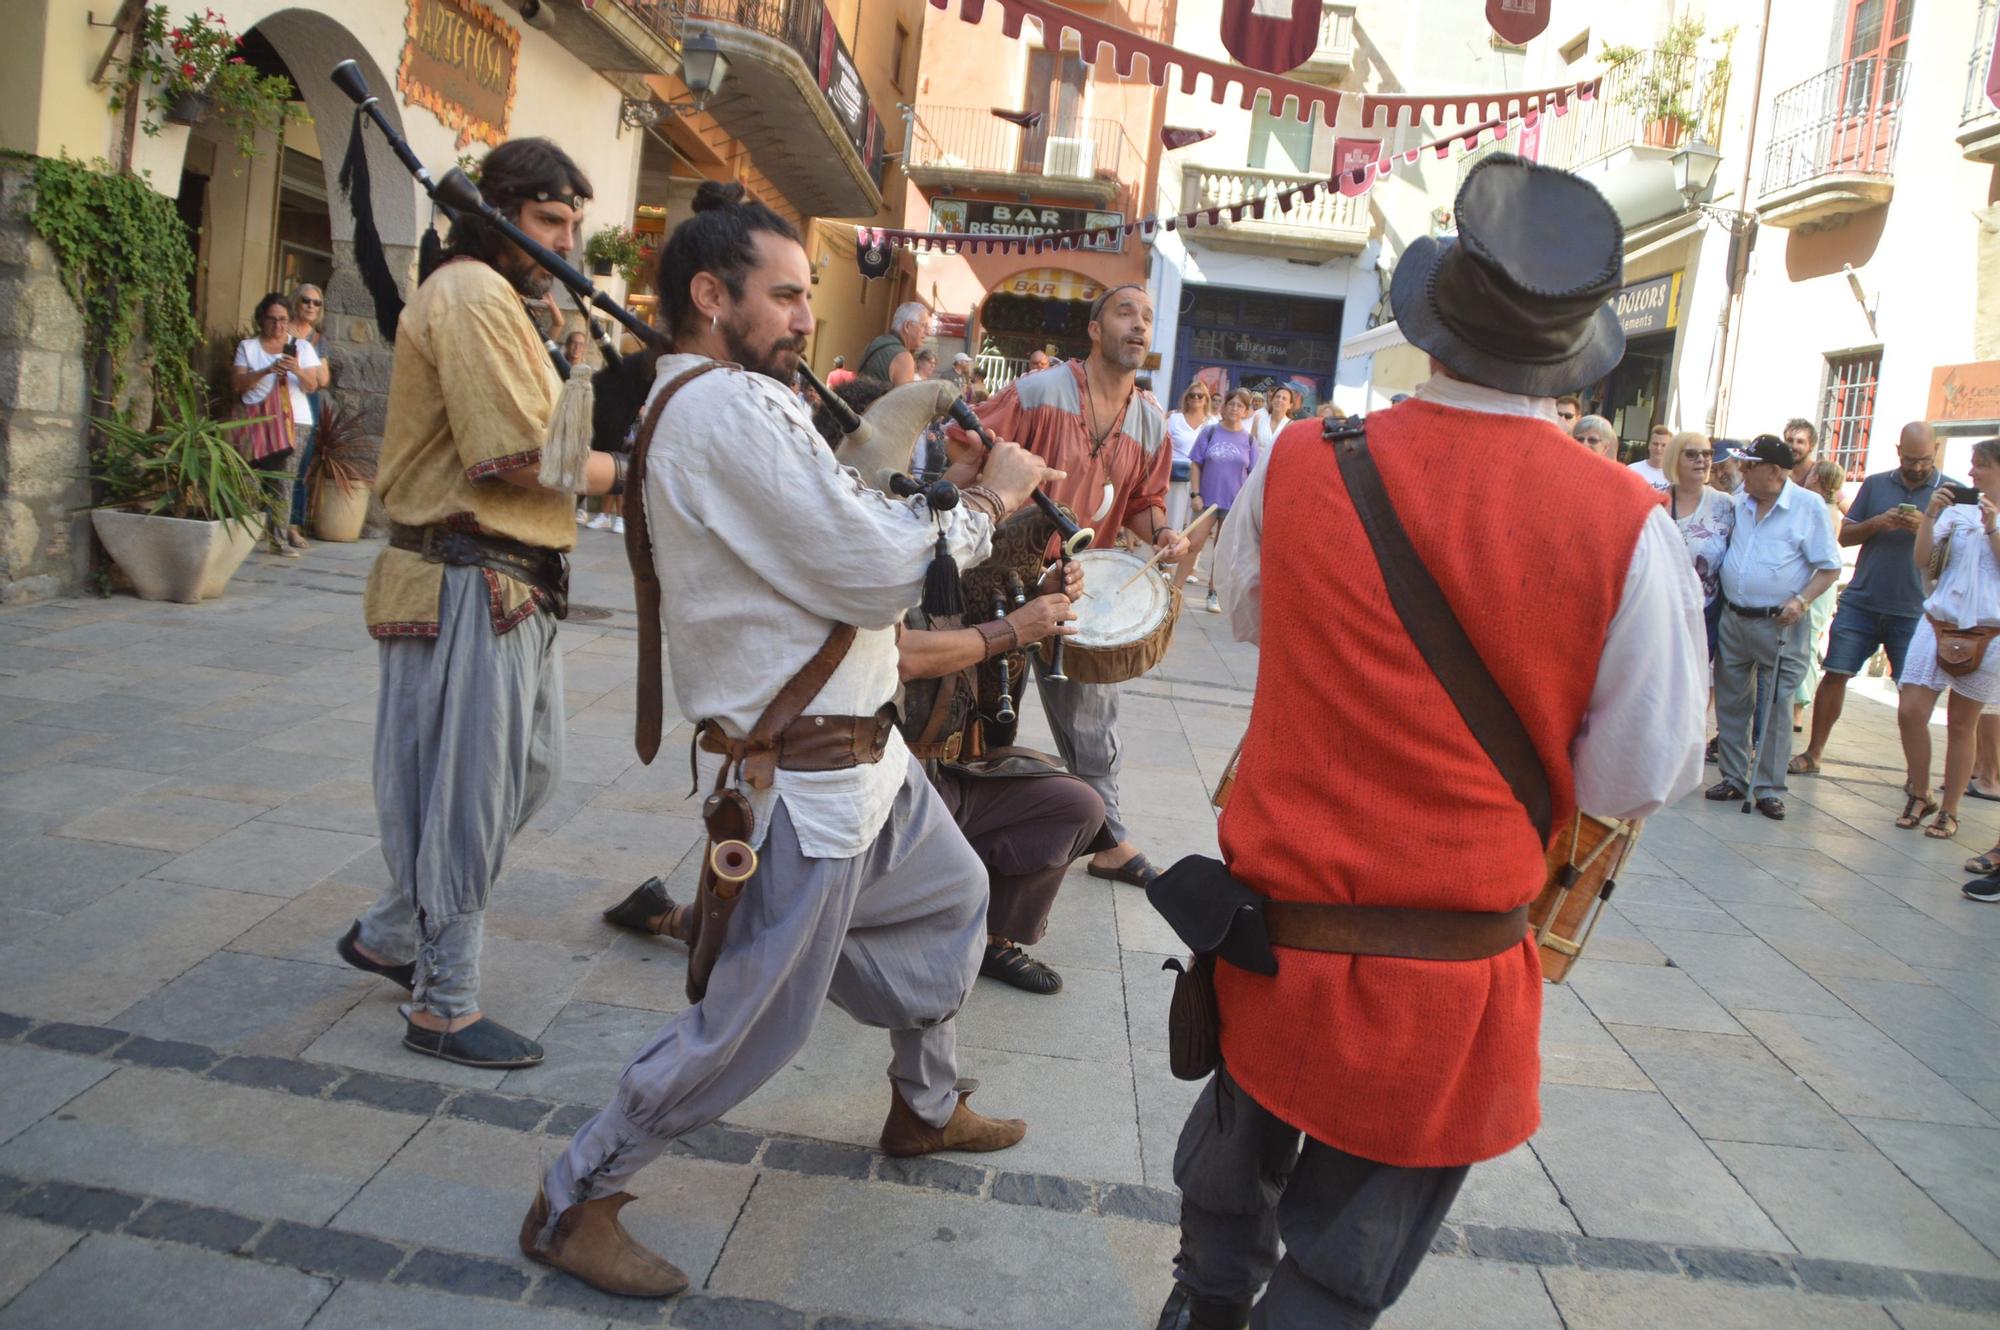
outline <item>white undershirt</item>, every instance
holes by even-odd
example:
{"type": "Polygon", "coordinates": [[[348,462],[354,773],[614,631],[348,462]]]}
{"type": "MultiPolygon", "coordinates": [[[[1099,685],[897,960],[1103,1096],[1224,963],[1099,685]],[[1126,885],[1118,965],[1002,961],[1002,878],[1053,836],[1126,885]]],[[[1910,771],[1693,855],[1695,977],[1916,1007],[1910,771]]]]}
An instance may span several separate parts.
{"type": "MultiPolygon", "coordinates": [[[[1571,750],[1578,807],[1603,817],[1642,818],[1672,803],[1701,784],[1708,682],[1702,593],[1678,530],[1663,506],[1646,517],[1627,568],[1620,602],[1609,626],[1590,700],[1571,750]]],[[[1238,641],[1258,642],[1261,631],[1261,525],[1268,451],[1261,456],[1231,510],[1217,546],[1215,587],[1238,641]]],[[[1437,375],[1413,395],[1451,409],[1557,421],[1553,399],[1521,396],[1437,375]]]]}

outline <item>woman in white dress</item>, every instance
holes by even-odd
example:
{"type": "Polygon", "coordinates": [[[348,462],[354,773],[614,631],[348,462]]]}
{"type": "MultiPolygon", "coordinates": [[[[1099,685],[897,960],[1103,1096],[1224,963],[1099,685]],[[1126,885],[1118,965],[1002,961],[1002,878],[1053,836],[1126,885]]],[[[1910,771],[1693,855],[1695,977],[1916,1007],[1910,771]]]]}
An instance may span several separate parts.
{"type": "Polygon", "coordinates": [[[1167,424],[1173,455],[1168,501],[1168,524],[1176,531],[1185,530],[1189,513],[1189,481],[1191,465],[1189,459],[1196,435],[1210,420],[1210,392],[1203,380],[1195,379],[1187,387],[1180,400],[1180,409],[1168,415],[1167,424]]]}
{"type": "Polygon", "coordinates": [[[1919,566],[1930,567],[1934,551],[1942,547],[1942,568],[1910,644],[1899,696],[1899,722],[1908,773],[1908,802],[1896,825],[1911,828],[1934,806],[1940,810],[1925,835],[1950,840],[1958,831],[1958,809],[1973,762],[1976,724],[1985,708],[2000,702],[2000,648],[1983,641],[1984,654],[1975,670],[1954,674],[1940,666],[1938,629],[2000,631],[2000,517],[2000,438],[1975,443],[1969,468],[1977,503],[1956,503],[1955,487],[1941,486],[1931,500],[1916,535],[1915,556],[1919,566]],[[1932,744],[1929,724],[1939,693],[1949,691],[1944,783],[1934,802],[1928,790],[1932,744]]]}

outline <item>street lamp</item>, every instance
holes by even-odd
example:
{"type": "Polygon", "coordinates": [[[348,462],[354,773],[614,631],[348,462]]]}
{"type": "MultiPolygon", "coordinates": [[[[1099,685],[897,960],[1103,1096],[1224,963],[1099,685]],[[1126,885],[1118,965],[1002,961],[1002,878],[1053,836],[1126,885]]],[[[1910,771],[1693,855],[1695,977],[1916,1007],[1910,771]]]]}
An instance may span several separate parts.
{"type": "Polygon", "coordinates": [[[652,128],[665,112],[681,115],[704,110],[710,99],[718,93],[728,74],[729,61],[714,38],[706,32],[698,32],[682,45],[680,78],[694,98],[688,102],[663,102],[648,98],[622,100],[619,115],[621,125],[632,128],[652,128]]]}
{"type": "Polygon", "coordinates": [[[1671,162],[1675,184],[1690,209],[1718,223],[1732,235],[1744,230],[1751,220],[1751,214],[1744,211],[1724,208],[1702,201],[1714,180],[1723,156],[1715,146],[1699,139],[1692,139],[1674,154],[1671,162]]]}

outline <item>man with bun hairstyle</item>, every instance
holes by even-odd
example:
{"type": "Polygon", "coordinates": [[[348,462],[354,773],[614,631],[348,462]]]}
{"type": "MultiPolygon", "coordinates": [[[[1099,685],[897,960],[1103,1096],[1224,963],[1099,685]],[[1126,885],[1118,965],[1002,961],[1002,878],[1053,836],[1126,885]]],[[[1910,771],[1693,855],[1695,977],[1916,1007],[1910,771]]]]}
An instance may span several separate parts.
{"type": "Polygon", "coordinates": [[[977,976],[986,940],[987,873],[893,726],[898,676],[897,625],[918,599],[937,544],[964,568],[987,556],[994,522],[1022,505],[1052,471],[1010,442],[950,468],[963,502],[944,514],[867,488],[821,439],[790,385],[813,326],[811,267],[795,228],[733,184],[706,183],[662,250],[656,287],[675,350],[659,360],[655,390],[633,446],[638,502],[629,506],[627,543],[641,591],[640,750],[649,757],[661,723],[658,658],[647,653],[664,627],[679,712],[697,722],[697,778],[714,807],[744,807],[757,861],[719,937],[706,919],[690,960],[691,985],[707,950],[706,987],[635,1055],[610,1101],[551,1163],[519,1233],[523,1253],[612,1294],[667,1297],[687,1288],[685,1274],[636,1242],[617,1220],[628,1180],[675,1139],[731,1110],[797,1055],[827,997],[862,1022],[889,1031],[891,1096],[880,1144],[889,1155],[1001,1150],[1021,1140],[1027,1125],[974,1113],[958,1075],[954,1017],[977,976]]]}
{"type": "MultiPolygon", "coordinates": [[[[483,1015],[478,1002],[483,911],[510,842],[560,781],[565,720],[556,620],[566,612],[566,551],[574,545],[574,496],[541,486],[539,468],[546,427],[560,388],[540,332],[522,304],[546,296],[554,277],[476,213],[464,212],[453,225],[449,260],[424,282],[400,315],[377,492],[391,521],[390,539],[371,570],[363,606],[370,634],[378,640],[381,682],[374,753],[374,792],[390,885],[336,945],[345,962],[411,989],[403,1045],[416,1053],[485,1069],[527,1067],[542,1061],[541,1045],[483,1015]]],[[[591,186],[577,165],[552,141],[534,138],[506,142],[484,158],[480,181],[485,198],[530,237],[559,254],[572,252],[591,186]]],[[[619,493],[624,479],[623,459],[594,452],[585,474],[585,494],[619,493]]]]}
{"type": "Polygon", "coordinates": [[[1389,297],[1399,328],[1431,358],[1432,377],[1409,399],[1356,422],[1304,420],[1284,430],[1237,497],[1217,550],[1216,583],[1237,637],[1260,643],[1259,677],[1236,779],[1218,829],[1225,864],[1191,858],[1164,875],[1151,894],[1179,929],[1205,896],[1263,929],[1254,937],[1234,921],[1199,945],[1214,955],[1222,1057],[1185,1123],[1173,1163],[1181,1198],[1181,1248],[1158,1330],[1354,1330],[1373,1325],[1413,1276],[1472,1165],[1512,1150],[1537,1130],[1542,970],[1525,911],[1546,880],[1544,829],[1566,828],[1578,809],[1615,818],[1647,816],[1698,785],[1707,687],[1701,593],[1675,526],[1654,491],[1632,471],[1574,446],[1557,423],[1556,394],[1602,377],[1624,353],[1613,299],[1622,284],[1622,225],[1601,195],[1576,176],[1496,153],[1469,171],[1456,203],[1457,237],[1415,239],[1398,261],[1389,297]],[[1501,494],[1460,483],[1469,457],[1498,458],[1501,494]],[[1417,584],[1420,571],[1435,582],[1441,605],[1417,584]]]}

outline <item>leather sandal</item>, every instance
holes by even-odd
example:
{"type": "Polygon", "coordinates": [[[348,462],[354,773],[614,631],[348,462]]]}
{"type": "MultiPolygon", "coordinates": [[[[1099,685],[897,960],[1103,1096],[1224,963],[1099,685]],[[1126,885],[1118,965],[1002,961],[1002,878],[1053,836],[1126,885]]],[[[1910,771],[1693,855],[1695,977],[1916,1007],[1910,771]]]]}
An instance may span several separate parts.
{"type": "Polygon", "coordinates": [[[690,1285],[686,1273],[639,1243],[618,1221],[618,1212],[635,1197],[623,1192],[574,1204],[565,1209],[550,1228],[547,1196],[539,1191],[520,1231],[519,1248],[528,1259],[560,1270],[597,1289],[617,1296],[664,1298],[683,1293],[690,1285]]]}
{"type": "Polygon", "coordinates": [[[1015,943],[987,943],[980,970],[982,976],[995,978],[1023,991],[1041,995],[1052,995],[1062,989],[1062,980],[1059,974],[1046,964],[1031,957],[1015,943]]]}
{"type": "Polygon", "coordinates": [[[2000,845],[1995,848],[1965,861],[1962,867],[1966,873],[1982,876],[2000,872],[2000,845]]]}
{"type": "Polygon", "coordinates": [[[648,879],[619,903],[603,911],[602,917],[613,925],[652,935],[662,931],[653,927],[653,921],[669,914],[676,904],[667,891],[661,878],[656,876],[648,879]]]}
{"type": "Polygon", "coordinates": [[[1136,853],[1129,859],[1113,869],[1101,869],[1093,864],[1086,864],[1086,871],[1089,876],[1100,879],[1125,883],[1144,888],[1161,873],[1151,864],[1143,853],[1136,853]]]}
{"type": "Polygon", "coordinates": [[[336,942],[336,950],[342,960],[353,968],[389,979],[407,991],[413,990],[415,961],[397,965],[387,964],[370,959],[358,949],[360,926],[358,919],[346,934],[336,942]]]}
{"type": "Polygon", "coordinates": [[[1945,840],[1954,839],[1958,832],[1959,822],[1957,815],[1947,811],[1939,811],[1931,825],[1926,828],[1924,834],[1927,838],[1945,840]]]}
{"type": "Polygon", "coordinates": [[[940,1128],[922,1119],[907,1104],[892,1081],[892,1104],[880,1137],[882,1152],[893,1157],[908,1157],[950,1150],[989,1152],[1009,1148],[1024,1138],[1028,1125],[1020,1119],[988,1118],[970,1109],[967,1101],[978,1082],[961,1080],[952,1117],[940,1128]]]}
{"type": "Polygon", "coordinates": [[[1924,818],[1938,811],[1940,804],[1927,792],[1921,795],[1910,791],[1906,783],[1905,790],[1907,797],[1905,808],[1902,814],[1896,818],[1894,825],[1900,829],[1912,829],[1919,825],[1924,818]]]}
{"type": "Polygon", "coordinates": [[[411,1051],[461,1065],[489,1069],[516,1069],[537,1066],[543,1061],[544,1052],[540,1044],[507,1028],[488,1016],[451,1032],[430,1030],[407,1020],[403,1046],[411,1051]]]}
{"type": "Polygon", "coordinates": [[[1820,775],[1820,764],[1804,753],[1792,756],[1787,765],[1788,774],[1811,775],[1820,775]]]}

